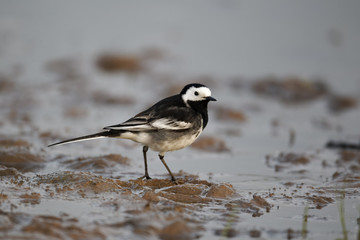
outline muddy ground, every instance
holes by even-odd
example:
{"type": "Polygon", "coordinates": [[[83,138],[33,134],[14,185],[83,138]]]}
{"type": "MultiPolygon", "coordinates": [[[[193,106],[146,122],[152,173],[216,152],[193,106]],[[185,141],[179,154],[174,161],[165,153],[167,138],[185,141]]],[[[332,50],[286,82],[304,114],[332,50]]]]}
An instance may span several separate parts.
{"type": "Polygon", "coordinates": [[[270,3],[258,5],[253,1],[217,1],[176,5],[143,1],[140,8],[135,2],[124,4],[64,1],[60,4],[34,1],[17,5],[15,1],[1,1],[0,6],[0,239],[302,239],[360,239],[360,132],[358,46],[358,21],[351,21],[360,15],[344,11],[346,17],[333,18],[345,5],[338,4],[302,6],[270,3]],[[208,86],[218,101],[209,103],[209,123],[199,139],[189,148],[165,154],[165,160],[177,179],[178,186],[172,182],[156,153],[148,151],[150,180],[139,179],[144,173],[142,146],[129,140],[103,139],[47,148],[48,144],[100,131],[103,127],[123,122],[162,98],[179,93],[184,84],[198,82],[208,86]]]}
{"type": "MultiPolygon", "coordinates": [[[[4,133],[9,129],[11,134],[2,134],[0,141],[1,210],[0,215],[2,239],[116,239],[120,238],[143,239],[166,239],[251,238],[285,238],[289,239],[312,238],[327,239],[329,222],[337,226],[336,235],[341,236],[341,223],[336,206],[345,201],[345,218],[350,236],[357,236],[356,220],[359,216],[355,210],[350,217],[347,212],[359,207],[360,165],[360,153],[357,143],[350,137],[327,143],[334,132],[340,135],[348,126],[329,121],[332,117],[349,118],[349,113],[358,111],[356,98],[338,97],[338,103],[334,103],[334,93],[326,84],[309,79],[291,78],[282,79],[264,78],[251,82],[229,79],[224,88],[213,79],[200,79],[211,88],[219,101],[209,106],[210,122],[202,137],[186,150],[167,154],[168,163],[176,174],[178,185],[171,182],[156,155],[150,155],[150,171],[156,169],[152,180],[138,179],[143,171],[140,145],[124,140],[100,140],[57,147],[47,148],[48,144],[88,131],[91,125],[98,126],[94,118],[104,115],[99,109],[109,112],[117,110],[124,116],[134,112],[138,105],[146,105],[142,99],[103,92],[92,93],[92,85],[79,71],[71,60],[56,60],[46,65],[44,69],[55,73],[51,84],[40,86],[20,82],[10,77],[1,79],[2,110],[1,127],[4,133]],[[319,120],[311,115],[319,105],[324,116],[319,120]],[[293,125],[294,117],[299,121],[307,121],[306,126],[293,125]],[[54,101],[49,97],[54,92],[60,98],[54,101]],[[247,151],[237,144],[251,147],[247,151]],[[322,227],[315,229],[311,228],[313,223],[322,227]],[[304,215],[308,225],[304,228],[304,215]],[[274,143],[265,144],[266,140],[274,143]]],[[[108,57],[106,64],[112,61],[110,69],[103,66],[103,55],[93,67],[105,73],[112,71],[124,72],[135,58],[120,55],[108,57]]],[[[183,84],[162,82],[164,89],[156,91],[160,97],[178,91],[183,84]]],[[[132,92],[143,88],[140,80],[136,76],[127,83],[137,83],[132,92]]],[[[135,74],[148,76],[139,66],[135,74]]],[[[128,70],[134,75],[134,68],[128,70]]]]}

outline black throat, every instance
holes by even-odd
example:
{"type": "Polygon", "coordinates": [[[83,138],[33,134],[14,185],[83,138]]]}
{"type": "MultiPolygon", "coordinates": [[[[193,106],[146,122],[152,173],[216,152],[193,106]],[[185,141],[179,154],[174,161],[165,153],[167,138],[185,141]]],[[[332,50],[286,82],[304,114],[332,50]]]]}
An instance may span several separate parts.
{"type": "Polygon", "coordinates": [[[201,101],[189,101],[187,102],[190,106],[193,109],[197,112],[201,114],[203,121],[203,129],[205,128],[208,122],[208,116],[207,107],[209,100],[205,100],[201,101]]]}

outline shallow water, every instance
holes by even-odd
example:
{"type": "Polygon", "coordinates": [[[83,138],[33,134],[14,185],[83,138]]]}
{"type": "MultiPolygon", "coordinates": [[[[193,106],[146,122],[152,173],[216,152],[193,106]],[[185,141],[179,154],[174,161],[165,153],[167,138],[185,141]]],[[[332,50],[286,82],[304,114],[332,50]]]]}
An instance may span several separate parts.
{"type": "Polygon", "coordinates": [[[282,11],[270,4],[267,9],[280,13],[269,18],[263,6],[245,2],[241,5],[231,1],[198,6],[187,4],[176,6],[156,4],[151,13],[164,13],[145,22],[140,20],[124,21],[146,14],[136,4],[122,5],[101,5],[106,13],[102,18],[92,17],[99,3],[75,6],[69,2],[56,6],[40,1],[34,1],[43,8],[30,8],[2,1],[0,11],[0,72],[0,232],[3,239],[146,239],[219,239],[230,237],[245,239],[334,239],[344,237],[338,210],[344,193],[344,217],[349,240],[359,236],[359,214],[360,150],[329,149],[324,146],[330,140],[359,144],[359,89],[358,46],[359,30],[353,26],[353,7],[328,3],[327,7],[313,5],[286,6],[295,21],[269,35],[265,30],[267,25],[281,22],[282,11]],[[209,104],[209,123],[198,142],[191,147],[164,155],[166,162],[179,180],[179,186],[174,186],[156,153],[149,151],[149,172],[153,179],[148,181],[137,180],[143,173],[142,147],[128,140],[104,139],[49,148],[45,147],[54,142],[99,131],[102,127],[122,122],[162,98],[175,93],[187,82],[201,82],[209,86],[218,101],[209,104]],[[297,11],[310,8],[306,21],[315,21],[303,29],[303,18],[297,11]],[[190,24],[181,17],[185,11],[192,20],[201,16],[205,23],[190,24]],[[346,18],[338,21],[345,27],[337,28],[332,16],[342,16],[341,11],[347,12],[346,18]],[[319,29],[341,39],[316,38],[319,29]],[[303,218],[306,205],[308,209],[307,235],[303,235],[303,218]],[[289,39],[275,37],[291,33],[293,28],[299,31],[289,39]],[[233,30],[223,27],[239,21],[239,29],[233,30]],[[256,21],[251,13],[268,22],[264,25],[256,21]],[[223,16],[222,21],[214,21],[213,14],[223,16]],[[130,11],[125,15],[117,13],[120,8],[130,11]],[[216,28],[208,29],[206,23],[212,23],[216,28]],[[289,51],[278,51],[282,46],[289,51]],[[203,34],[196,34],[201,27],[203,34]],[[325,8],[326,14],[319,13],[325,8]]]}

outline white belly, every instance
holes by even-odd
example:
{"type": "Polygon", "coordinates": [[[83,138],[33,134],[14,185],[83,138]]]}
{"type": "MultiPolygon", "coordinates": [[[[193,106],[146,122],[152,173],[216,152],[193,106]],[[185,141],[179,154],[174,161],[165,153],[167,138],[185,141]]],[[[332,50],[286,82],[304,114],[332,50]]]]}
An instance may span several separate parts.
{"type": "Polygon", "coordinates": [[[202,129],[198,129],[200,130],[194,134],[190,136],[192,137],[187,136],[183,136],[179,138],[174,139],[167,141],[157,142],[153,142],[148,145],[153,151],[158,151],[156,152],[164,153],[169,151],[173,151],[182,149],[192,144],[198,137],[202,131],[202,129]]]}
{"type": "Polygon", "coordinates": [[[171,131],[167,130],[136,132],[125,132],[120,135],[119,138],[129,139],[147,146],[154,151],[156,151],[162,154],[169,151],[173,151],[181,149],[186,147],[190,145],[198,138],[202,131],[202,120],[198,130],[192,129],[184,131],[171,131]]]}

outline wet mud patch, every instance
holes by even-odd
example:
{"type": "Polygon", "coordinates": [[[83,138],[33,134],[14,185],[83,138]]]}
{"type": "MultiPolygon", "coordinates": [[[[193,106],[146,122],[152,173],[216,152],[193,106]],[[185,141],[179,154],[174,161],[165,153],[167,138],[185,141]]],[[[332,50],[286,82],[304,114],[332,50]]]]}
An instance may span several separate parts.
{"type": "Polygon", "coordinates": [[[334,163],[328,163],[323,167],[332,167],[333,171],[331,178],[331,182],[335,183],[342,184],[344,188],[357,189],[360,185],[360,151],[356,150],[350,150],[341,150],[337,152],[338,157],[334,163]]]}
{"type": "Polygon", "coordinates": [[[301,182],[304,180],[296,180],[293,182],[283,182],[284,188],[278,187],[269,190],[267,197],[275,201],[292,202],[297,202],[303,204],[308,204],[310,208],[317,209],[321,209],[330,204],[335,203],[339,196],[344,195],[348,197],[358,197],[360,193],[359,189],[360,185],[360,176],[359,172],[360,166],[360,155],[359,151],[353,150],[342,150],[337,152],[338,157],[331,158],[331,159],[316,153],[310,154],[286,153],[282,153],[272,156],[267,156],[265,161],[267,166],[272,168],[277,172],[282,172],[296,176],[301,179],[313,178],[322,183],[312,184],[310,180],[308,183],[301,182]],[[321,173],[319,176],[313,174],[314,171],[321,173]]]}
{"type": "Polygon", "coordinates": [[[314,205],[316,209],[321,209],[329,204],[334,202],[336,200],[332,197],[323,196],[317,195],[314,195],[304,198],[314,205]]]}
{"type": "MultiPolygon", "coordinates": [[[[285,169],[292,169],[295,167],[303,166],[308,165],[311,161],[311,156],[307,156],[306,154],[290,153],[281,153],[275,156],[267,155],[266,158],[266,165],[269,167],[273,168],[277,172],[282,171],[285,169]]],[[[302,171],[298,169],[298,173],[302,173],[302,171]]],[[[307,171],[304,168],[303,171],[307,171]]]]}
{"type": "Polygon", "coordinates": [[[103,193],[108,192],[114,192],[122,188],[117,181],[108,178],[104,178],[101,176],[97,176],[89,173],[83,172],[77,172],[65,171],[63,172],[55,173],[44,175],[38,175],[34,180],[38,186],[45,186],[46,193],[47,191],[50,197],[54,197],[58,195],[64,194],[65,196],[70,197],[70,195],[77,196],[84,198],[91,195],[103,193]]]}
{"type": "Polygon", "coordinates": [[[246,201],[238,199],[230,202],[226,204],[226,207],[229,213],[234,211],[246,213],[250,214],[254,217],[258,217],[262,215],[266,212],[270,212],[270,209],[274,206],[268,202],[265,197],[262,197],[258,195],[254,194],[250,200],[251,201],[246,201]]]}
{"type": "Polygon", "coordinates": [[[86,117],[88,114],[88,110],[85,108],[81,106],[71,105],[72,106],[68,106],[64,111],[64,117],[69,118],[78,119],[86,117]]]}
{"type": "Polygon", "coordinates": [[[230,121],[241,122],[239,123],[244,122],[247,120],[246,116],[242,111],[228,108],[219,107],[216,112],[217,118],[220,120],[230,121]]]}
{"type": "Polygon", "coordinates": [[[201,137],[190,146],[196,149],[204,151],[217,152],[225,152],[229,151],[229,149],[226,145],[225,141],[221,139],[216,137],[207,136],[205,137],[201,137]]]}
{"type": "Polygon", "coordinates": [[[360,176],[360,151],[349,150],[346,150],[338,152],[339,157],[340,158],[336,160],[336,165],[338,168],[342,168],[350,171],[358,176],[360,176]]]}
{"type": "Polygon", "coordinates": [[[280,101],[280,102],[289,106],[313,102],[321,98],[325,99],[328,111],[333,114],[339,114],[358,107],[358,98],[350,95],[344,95],[334,92],[323,80],[317,79],[308,79],[297,77],[286,77],[282,78],[273,76],[274,77],[266,77],[255,81],[254,83],[250,84],[252,91],[257,95],[280,101]]]}
{"type": "MultiPolygon", "coordinates": [[[[275,205],[287,204],[285,205],[299,205],[308,206],[309,209],[322,209],[327,206],[336,202],[336,199],[345,191],[337,186],[335,188],[332,184],[324,183],[324,186],[315,186],[312,184],[285,182],[282,187],[276,187],[269,189],[267,194],[263,197],[275,205]],[[324,187],[330,185],[333,187],[324,187]]],[[[355,196],[352,192],[348,192],[350,196],[355,196]]]]}
{"type": "Polygon", "coordinates": [[[28,148],[32,145],[30,143],[24,140],[20,139],[8,139],[4,138],[6,139],[0,139],[0,149],[3,148],[28,148]]]}
{"type": "Polygon", "coordinates": [[[10,168],[14,168],[17,170],[22,172],[37,171],[43,168],[46,163],[46,159],[37,154],[33,154],[31,151],[32,144],[27,141],[22,139],[4,138],[0,138],[0,166],[2,165],[10,168]]]}
{"type": "Polygon", "coordinates": [[[8,212],[0,211],[0,220],[3,224],[0,230],[6,230],[5,235],[12,239],[35,239],[33,238],[43,239],[106,239],[105,235],[95,228],[89,230],[79,226],[78,219],[69,217],[68,215],[57,216],[43,215],[33,215],[20,212],[8,212]],[[15,232],[15,228],[19,228],[15,232]]]}
{"type": "Polygon", "coordinates": [[[12,91],[14,89],[15,85],[14,81],[13,81],[12,77],[6,76],[4,74],[0,74],[0,92],[4,93],[7,92],[12,91]]]}
{"type": "MultiPolygon", "coordinates": [[[[244,198],[237,193],[231,184],[225,183],[213,183],[182,172],[178,176],[178,185],[167,179],[152,179],[148,180],[136,179],[125,181],[96,175],[91,173],[67,171],[31,176],[18,175],[16,169],[13,174],[5,174],[1,176],[1,184],[6,194],[0,195],[0,205],[2,209],[0,213],[0,220],[3,224],[0,231],[11,237],[47,237],[51,236],[55,238],[85,239],[89,237],[99,239],[106,239],[110,237],[130,236],[135,237],[153,237],[161,239],[197,239],[205,231],[204,224],[215,219],[220,222],[227,221],[229,211],[236,211],[254,216],[259,216],[270,211],[271,206],[264,197],[255,195],[250,199],[244,198]],[[30,214],[38,210],[27,213],[21,212],[28,208],[40,208],[48,214],[30,214]],[[81,206],[85,209],[79,214],[71,205],[81,206]],[[100,218],[94,217],[101,213],[100,218]],[[68,209],[60,206],[67,205],[68,209]],[[58,204],[49,204],[53,202],[58,204]]],[[[11,171],[11,169],[3,167],[2,171],[11,171]]]]}
{"type": "Polygon", "coordinates": [[[360,151],[354,150],[343,150],[338,152],[339,157],[335,162],[336,171],[332,175],[331,181],[334,185],[323,187],[328,191],[339,192],[347,194],[356,196],[360,195],[360,190],[359,192],[360,184],[360,151]],[[335,187],[340,185],[340,190],[335,187]]]}
{"type": "Polygon", "coordinates": [[[28,193],[20,195],[21,200],[22,198],[21,203],[37,204],[40,204],[41,195],[39,193],[33,192],[29,194],[26,194],[28,193]]]}
{"type": "Polygon", "coordinates": [[[134,54],[133,55],[127,54],[101,54],[96,60],[96,64],[99,69],[105,72],[113,73],[116,72],[124,72],[130,74],[138,73],[138,72],[142,71],[144,67],[143,64],[142,59],[138,56],[134,54]]]}
{"type": "MultiPolygon", "coordinates": [[[[312,210],[325,212],[336,204],[338,196],[342,193],[351,200],[359,197],[359,158],[356,152],[358,145],[350,145],[332,150],[337,156],[336,160],[319,157],[317,152],[309,153],[299,140],[306,132],[279,116],[272,116],[271,101],[255,101],[248,105],[227,105],[232,107],[209,107],[210,113],[219,128],[213,131],[220,134],[200,137],[193,146],[198,154],[229,152],[230,141],[240,141],[253,153],[259,153],[252,159],[266,156],[265,148],[247,143],[248,134],[256,133],[268,142],[283,136],[281,130],[286,129],[289,133],[289,150],[277,145],[274,151],[281,149],[284,153],[267,156],[267,165],[276,178],[271,189],[237,193],[232,185],[224,183],[215,183],[181,172],[175,174],[179,185],[175,185],[164,174],[163,179],[142,180],[138,179],[127,180],[135,175],[132,168],[134,163],[122,155],[103,155],[102,148],[89,157],[47,157],[42,149],[35,148],[68,137],[76,122],[92,116],[96,108],[101,106],[117,115],[118,108],[138,104],[129,94],[118,95],[91,86],[91,80],[86,78],[77,65],[72,71],[70,63],[58,62],[57,70],[52,70],[56,75],[56,92],[62,95],[70,92],[73,96],[61,104],[58,110],[60,121],[55,124],[63,130],[61,136],[54,132],[53,123],[49,124],[40,119],[43,115],[27,110],[36,103],[42,103],[34,90],[26,94],[26,98],[12,100],[12,110],[4,115],[2,128],[10,122],[21,130],[17,138],[0,138],[0,154],[2,163],[0,169],[1,186],[0,199],[0,232],[14,238],[44,239],[49,237],[58,238],[81,239],[94,237],[98,239],[119,238],[126,236],[130,238],[185,239],[205,238],[209,236],[220,237],[266,237],[300,238],[299,228],[294,227],[264,226],[261,222],[269,215],[274,221],[278,221],[277,211],[285,206],[301,210],[306,205],[312,210]],[[250,129],[260,127],[253,125],[255,117],[259,119],[265,117],[267,122],[258,122],[263,125],[274,119],[271,126],[274,133],[270,137],[250,129]],[[36,126],[29,129],[38,136],[41,143],[27,141],[21,138],[30,125],[36,126]],[[261,227],[254,228],[249,219],[256,219],[261,227]],[[238,127],[240,123],[245,136],[238,127]],[[300,152],[290,152],[298,148],[300,152]]],[[[324,103],[332,113],[340,113],[356,107],[355,99],[332,95],[328,90],[317,88],[316,83],[300,78],[296,81],[281,79],[276,83],[275,94],[271,96],[271,86],[267,85],[265,91],[259,94],[285,103],[298,104],[321,101],[334,101],[324,103]]],[[[342,131],[345,127],[331,118],[320,116],[320,123],[306,117],[305,113],[299,117],[304,121],[312,121],[315,128],[326,133],[333,131],[342,131]]],[[[145,74],[145,60],[139,58],[142,67],[137,71],[121,69],[112,72],[138,73],[145,74]]],[[[259,185],[269,186],[266,177],[245,187],[260,189],[259,185]]],[[[244,187],[244,183],[238,181],[238,176],[233,175],[229,181],[233,183],[236,189],[244,187]]],[[[221,181],[222,177],[216,170],[211,178],[221,181]]],[[[243,152],[238,159],[247,160],[248,154],[243,152]]],[[[248,166],[239,160],[237,167],[248,166]]],[[[230,152],[225,159],[236,158],[230,152]]],[[[140,155],[136,152],[130,159],[135,159],[140,155]]],[[[303,105],[298,111],[303,111],[308,105],[303,105]]],[[[290,215],[291,223],[298,220],[290,215]]],[[[159,82],[167,80],[165,74],[159,82]]],[[[239,149],[230,149],[235,153],[239,149]]],[[[50,112],[44,108],[43,113],[50,112]]],[[[154,73],[152,77],[161,75],[154,73]]],[[[237,102],[239,96],[234,96],[237,102]]],[[[210,164],[219,164],[214,161],[210,164]]],[[[262,171],[260,166],[257,171],[262,171]]]]}
{"type": "Polygon", "coordinates": [[[74,159],[64,160],[60,163],[64,166],[69,169],[87,171],[89,171],[97,173],[105,173],[111,171],[115,166],[120,165],[130,165],[130,159],[119,154],[109,154],[107,155],[100,156],[94,157],[82,157],[74,159]]]}
{"type": "Polygon", "coordinates": [[[258,94],[264,96],[272,98],[279,100],[284,103],[289,103],[293,104],[304,103],[317,99],[320,97],[325,95],[329,92],[328,87],[324,82],[316,80],[303,79],[296,77],[287,77],[283,78],[269,77],[268,78],[260,79],[255,82],[252,87],[253,91],[258,94]]]}
{"type": "Polygon", "coordinates": [[[354,97],[350,96],[336,95],[331,95],[328,100],[328,108],[331,112],[336,113],[340,113],[357,107],[358,105],[358,100],[354,97]]]}
{"type": "Polygon", "coordinates": [[[5,150],[0,150],[0,165],[4,165],[4,166],[16,168],[18,170],[22,172],[26,172],[31,171],[33,172],[38,170],[44,167],[45,161],[46,163],[45,159],[40,156],[31,153],[27,151],[5,150]]]}
{"type": "Polygon", "coordinates": [[[9,168],[5,166],[0,165],[0,177],[5,176],[22,176],[22,175],[17,169],[13,168],[9,168]]]}

